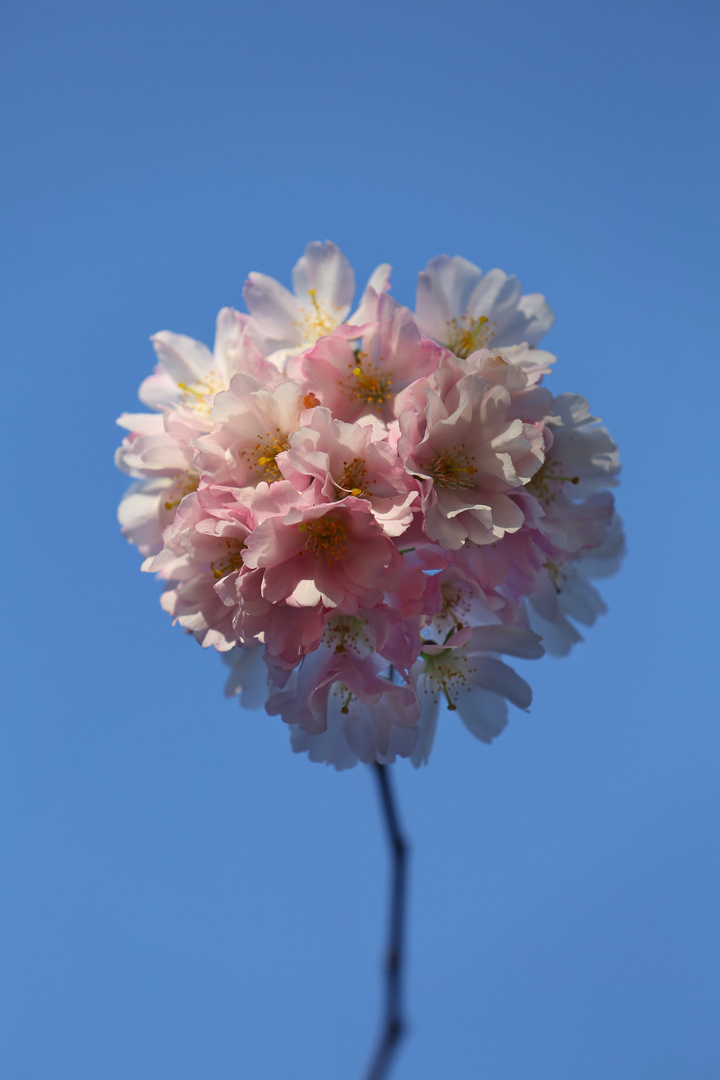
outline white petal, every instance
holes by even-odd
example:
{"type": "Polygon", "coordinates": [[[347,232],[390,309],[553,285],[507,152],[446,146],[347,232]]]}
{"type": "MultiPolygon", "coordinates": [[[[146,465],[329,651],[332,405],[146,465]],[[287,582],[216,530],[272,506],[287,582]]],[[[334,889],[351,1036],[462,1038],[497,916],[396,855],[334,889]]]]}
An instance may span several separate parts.
{"type": "Polygon", "coordinates": [[[526,294],[521,298],[518,308],[526,320],[525,336],[521,339],[531,344],[535,344],[550,330],[554,323],[555,315],[543,294],[526,294]]]}
{"type": "Polygon", "coordinates": [[[458,709],[462,721],[471,733],[484,742],[489,743],[500,734],[507,724],[508,718],[508,711],[507,706],[503,698],[492,692],[477,688],[470,694],[465,694],[460,697],[458,704],[458,709]]]}
{"type": "Polygon", "coordinates": [[[497,323],[499,327],[507,321],[508,314],[515,311],[521,297],[521,287],[515,276],[509,276],[502,270],[495,268],[486,273],[477,284],[468,300],[466,310],[475,318],[484,316],[497,323]]]}
{"type": "Polygon", "coordinates": [[[347,258],[331,241],[308,243],[304,254],[293,268],[292,276],[294,291],[303,304],[311,289],[316,290],[318,301],[329,307],[332,312],[341,312],[337,321],[342,321],[349,310],[355,290],[354,274],[347,258]]]}
{"type": "Polygon", "coordinates": [[[217,375],[223,377],[227,376],[228,370],[228,351],[234,352],[239,347],[245,327],[250,320],[248,316],[241,314],[231,307],[223,307],[217,315],[214,349],[215,370],[217,375]]]}
{"type": "Polygon", "coordinates": [[[231,672],[225,685],[224,691],[226,698],[239,695],[241,704],[244,708],[257,709],[264,707],[268,692],[268,670],[262,659],[264,650],[261,646],[245,648],[234,648],[230,651],[223,653],[223,660],[229,665],[231,672]]]}
{"type": "Polygon", "coordinates": [[[301,316],[300,305],[296,297],[272,277],[254,272],[249,274],[243,289],[243,297],[252,316],[259,326],[262,332],[275,341],[288,346],[301,343],[302,337],[299,327],[301,316]]]}
{"type": "Polygon", "coordinates": [[[372,273],[357,309],[353,314],[348,317],[348,322],[353,325],[362,325],[369,322],[378,320],[378,299],[389,290],[391,266],[387,264],[381,264],[372,273]]]}
{"type": "Polygon", "coordinates": [[[477,651],[496,652],[508,654],[527,659],[532,659],[542,657],[544,651],[538,635],[525,627],[498,625],[487,625],[478,627],[473,630],[471,644],[468,650],[473,653],[477,651]]]}
{"type": "Polygon", "coordinates": [[[198,381],[213,368],[213,355],[204,344],[184,335],[176,334],[170,331],[162,331],[150,337],[159,359],[165,369],[178,384],[183,383],[190,385],[198,381]]]}
{"type": "Polygon", "coordinates": [[[434,740],[437,725],[438,711],[438,704],[430,693],[421,694],[422,706],[422,711],[418,721],[419,737],[411,758],[412,764],[416,767],[427,763],[434,740]]]}
{"type": "Polygon", "coordinates": [[[291,606],[302,607],[314,607],[318,604],[323,602],[323,595],[317,588],[313,580],[308,579],[300,581],[288,598],[288,602],[291,606]]]}
{"type": "Polygon", "coordinates": [[[159,410],[172,406],[180,400],[182,395],[175,381],[159,364],[154,373],[143,381],[139,389],[138,396],[141,402],[149,408],[159,410]]]}
{"type": "MultiPolygon", "coordinates": [[[[475,669],[471,678],[485,689],[506,698],[521,709],[528,709],[532,700],[532,690],[528,683],[519,676],[515,671],[502,661],[492,657],[480,657],[474,660],[475,669]]],[[[461,700],[468,696],[472,696],[475,691],[471,691],[469,695],[462,695],[461,700]]]]}
{"type": "Polygon", "coordinates": [[[134,414],[128,413],[124,413],[115,421],[118,425],[132,432],[144,435],[158,435],[163,433],[164,429],[164,423],[163,416],[156,413],[140,413],[134,414]]]}

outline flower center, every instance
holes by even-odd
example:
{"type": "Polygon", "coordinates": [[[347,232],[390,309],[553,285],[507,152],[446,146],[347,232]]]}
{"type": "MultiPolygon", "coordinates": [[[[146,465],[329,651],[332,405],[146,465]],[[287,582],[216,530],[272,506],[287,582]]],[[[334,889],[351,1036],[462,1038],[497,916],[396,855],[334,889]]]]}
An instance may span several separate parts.
{"type": "Polygon", "coordinates": [[[442,606],[435,619],[440,626],[449,624],[452,629],[459,630],[463,628],[471,610],[471,604],[467,595],[462,593],[459,587],[445,583],[441,588],[442,606]]]}
{"type": "Polygon", "coordinates": [[[309,534],[305,545],[312,550],[316,559],[322,553],[330,563],[344,556],[346,551],[349,526],[344,522],[335,518],[325,517],[314,521],[307,521],[299,523],[298,528],[309,534]]]}
{"type": "Polygon", "coordinates": [[[559,485],[563,483],[579,484],[579,476],[566,476],[561,474],[562,466],[560,462],[552,462],[547,458],[542,466],[533,476],[527,486],[527,490],[533,494],[540,502],[547,506],[555,500],[561,489],[559,485]]]}
{"type": "Polygon", "coordinates": [[[264,470],[266,477],[270,477],[270,483],[281,479],[282,475],[276,462],[276,458],[279,453],[283,452],[289,448],[289,443],[285,440],[273,439],[271,443],[264,447],[258,459],[258,465],[264,470]]]}
{"type": "Polygon", "coordinates": [[[460,452],[454,449],[438,453],[430,462],[427,470],[437,487],[455,489],[467,489],[475,486],[473,477],[477,470],[472,463],[472,458],[462,452],[462,446],[460,452]]]}
{"type": "Polygon", "coordinates": [[[465,358],[478,349],[487,347],[494,334],[494,325],[485,315],[475,319],[467,313],[459,319],[453,318],[447,322],[447,345],[458,357],[465,358]]]}
{"type": "Polygon", "coordinates": [[[348,387],[352,396],[368,404],[379,408],[383,403],[392,397],[392,376],[390,372],[382,371],[373,362],[368,362],[366,354],[358,350],[355,354],[355,363],[351,370],[351,380],[348,387]]]}
{"type": "Polygon", "coordinates": [[[165,510],[170,511],[177,507],[185,496],[197,490],[200,479],[199,475],[195,472],[187,471],[176,478],[168,490],[167,494],[174,497],[164,502],[164,506],[165,510]]]}
{"type": "Polygon", "coordinates": [[[458,708],[452,697],[465,688],[468,681],[468,677],[475,669],[468,666],[467,658],[459,655],[456,649],[447,649],[437,654],[429,655],[421,652],[425,665],[425,674],[435,699],[441,694],[447,701],[449,710],[454,711],[458,708]]]}
{"type": "Polygon", "coordinates": [[[226,549],[226,554],[218,560],[211,561],[211,568],[214,578],[218,581],[230,573],[241,568],[243,564],[242,552],[246,546],[242,541],[235,539],[228,538],[224,541],[226,549]]]}
{"type": "MultiPolygon", "coordinates": [[[[305,344],[313,344],[321,337],[329,335],[340,323],[339,317],[333,315],[317,298],[317,289],[309,289],[309,294],[311,305],[310,309],[301,308],[301,315],[300,330],[305,344]]],[[[341,308],[337,308],[338,313],[341,308]]]]}
{"type": "Polygon", "coordinates": [[[568,573],[563,564],[549,559],[543,564],[547,570],[556,593],[560,594],[569,577],[568,573]]]}
{"type": "Polygon", "coordinates": [[[276,434],[272,436],[271,432],[266,432],[264,438],[260,439],[249,455],[244,452],[242,456],[249,456],[253,466],[262,472],[259,479],[272,483],[282,479],[282,475],[276,461],[277,455],[289,449],[289,443],[286,437],[277,429],[276,434]]]}
{"type": "Polygon", "coordinates": [[[178,383],[178,387],[183,391],[181,404],[192,411],[204,416],[210,416],[211,406],[216,394],[226,389],[226,385],[217,375],[214,371],[210,371],[204,376],[192,384],[178,383]]]}
{"type": "Polygon", "coordinates": [[[364,488],[365,482],[366,467],[362,458],[356,457],[352,461],[343,463],[344,469],[339,481],[336,485],[336,498],[342,498],[348,494],[358,497],[367,497],[367,493],[364,488]]]}
{"type": "Polygon", "coordinates": [[[327,623],[323,633],[323,641],[329,645],[334,645],[334,651],[338,654],[343,654],[350,650],[365,653],[371,650],[371,645],[365,624],[361,619],[351,616],[344,615],[335,617],[327,623]]]}

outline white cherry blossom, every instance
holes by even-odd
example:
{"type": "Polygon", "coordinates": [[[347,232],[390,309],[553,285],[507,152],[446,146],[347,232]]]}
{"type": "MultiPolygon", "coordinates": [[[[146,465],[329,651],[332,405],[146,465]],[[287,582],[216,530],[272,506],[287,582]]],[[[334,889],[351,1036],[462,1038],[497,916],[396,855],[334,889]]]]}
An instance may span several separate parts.
{"type": "Polygon", "coordinates": [[[497,268],[485,274],[474,264],[459,256],[440,255],[432,259],[419,275],[416,303],[418,321],[424,333],[463,358],[482,347],[500,348],[525,343],[535,345],[553,325],[554,316],[544,296],[537,294],[523,295],[520,283],[497,268]]]}

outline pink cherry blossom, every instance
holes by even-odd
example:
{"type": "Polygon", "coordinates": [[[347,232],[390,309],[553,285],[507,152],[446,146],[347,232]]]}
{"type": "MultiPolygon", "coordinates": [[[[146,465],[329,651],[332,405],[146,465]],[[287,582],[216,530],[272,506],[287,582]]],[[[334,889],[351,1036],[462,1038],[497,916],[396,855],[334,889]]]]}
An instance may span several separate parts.
{"type": "Polygon", "coordinates": [[[334,416],[352,424],[367,415],[389,423],[396,417],[396,400],[399,393],[417,379],[434,371],[441,356],[440,348],[427,338],[423,337],[411,312],[397,305],[384,294],[378,302],[378,320],[368,324],[359,332],[350,327],[320,339],[315,347],[305,353],[295,370],[300,370],[304,384],[334,416]]]}
{"type": "Polygon", "coordinates": [[[284,602],[296,607],[313,607],[320,604],[352,615],[362,607],[373,607],[382,602],[385,587],[392,587],[402,560],[395,546],[374,518],[367,501],[351,496],[337,502],[321,502],[319,488],[315,484],[297,499],[297,506],[287,512],[268,517],[257,526],[248,537],[245,564],[249,569],[264,568],[262,596],[271,603],[284,602]]]}
{"type": "Polygon", "coordinates": [[[236,578],[242,568],[245,542],[252,528],[252,521],[248,508],[238,500],[236,492],[210,485],[182,499],[173,522],[164,533],[164,547],[157,555],[146,560],[142,569],[154,572],[171,584],[162,595],[162,606],[177,622],[191,632],[204,647],[213,646],[222,652],[235,646],[236,640],[232,624],[232,613],[218,594],[216,587],[221,580],[236,578]]]}
{"type": "Polygon", "coordinates": [[[514,493],[528,483],[544,461],[544,436],[536,426],[510,417],[511,394],[506,387],[498,383],[491,385],[483,376],[464,373],[465,369],[446,354],[431,380],[424,387],[425,405],[422,412],[404,412],[401,418],[402,438],[398,446],[407,470],[421,481],[425,531],[429,539],[451,549],[460,548],[466,540],[479,544],[492,543],[506,533],[518,531],[525,522],[523,503],[513,498],[514,493]]]}
{"type": "Polygon", "coordinates": [[[300,419],[305,409],[305,394],[297,383],[286,381],[268,390],[258,380],[246,375],[235,375],[227,390],[217,394],[212,406],[213,433],[197,440],[196,468],[218,481],[240,488],[253,487],[262,481],[272,482],[281,478],[275,458],[289,446],[289,435],[300,426],[300,419]]]}
{"type": "Polygon", "coordinates": [[[523,294],[519,282],[497,269],[485,274],[461,257],[438,256],[419,276],[416,315],[389,296],[390,266],[378,265],[353,313],[354,274],[344,254],[330,242],[309,244],[293,271],[293,292],[265,274],[250,273],[243,290],[250,314],[221,309],[213,347],[167,330],[152,336],[158,364],[139,389],[148,412],[123,414],[118,422],[126,432],[115,461],[133,481],[118,510],[122,531],[162,583],[161,606],[189,635],[225,656],[230,672],[225,692],[249,708],[262,707],[288,724],[293,749],[341,770],[362,762],[427,761],[442,707],[457,715],[478,739],[489,743],[507,724],[508,703],[527,710],[532,690],[501,657],[540,658],[545,651],[564,656],[605,608],[593,580],[616,570],[625,546],[612,492],[619,468],[617,446],[578,394],[551,395],[544,382],[556,358],[535,346],[554,320],[544,296],[523,294]]]}
{"type": "Polygon", "coordinates": [[[302,492],[314,478],[326,499],[335,501],[351,496],[368,500],[373,515],[388,536],[399,536],[409,527],[419,500],[419,486],[406,472],[399,458],[375,426],[368,424],[350,424],[333,418],[329,408],[317,407],[310,412],[309,424],[289,436],[290,449],[277,457],[277,467],[302,492]]]}

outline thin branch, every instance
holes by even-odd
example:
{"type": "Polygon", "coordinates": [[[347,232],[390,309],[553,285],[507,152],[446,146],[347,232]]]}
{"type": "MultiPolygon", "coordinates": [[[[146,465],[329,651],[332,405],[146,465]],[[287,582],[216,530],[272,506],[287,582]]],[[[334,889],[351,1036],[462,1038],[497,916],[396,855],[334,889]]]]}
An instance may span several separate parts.
{"type": "Polygon", "coordinates": [[[402,1004],[406,878],[408,847],[400,829],[397,812],[387,767],[376,763],[373,768],[378,784],[393,861],[392,883],[388,947],[384,965],[386,988],[385,1013],[383,1026],[367,1080],[385,1080],[400,1042],[405,1032],[402,1004]]]}

